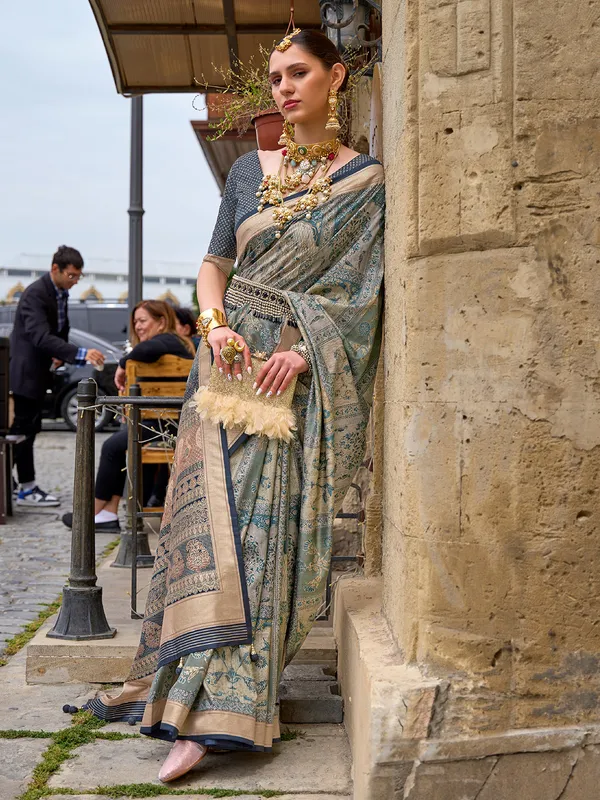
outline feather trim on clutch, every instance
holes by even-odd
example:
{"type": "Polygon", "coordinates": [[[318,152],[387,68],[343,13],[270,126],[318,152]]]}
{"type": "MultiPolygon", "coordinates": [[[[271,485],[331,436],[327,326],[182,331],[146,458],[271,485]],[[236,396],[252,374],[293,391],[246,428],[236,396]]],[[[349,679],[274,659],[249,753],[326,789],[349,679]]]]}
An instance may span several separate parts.
{"type": "Polygon", "coordinates": [[[291,408],[297,380],[296,376],[283,394],[267,398],[266,394],[257,395],[252,387],[258,373],[264,364],[264,360],[252,356],[252,376],[245,372],[242,381],[228,379],[217,370],[216,363],[212,365],[208,386],[200,386],[194,395],[191,402],[202,419],[207,419],[214,423],[221,423],[225,429],[241,427],[247,435],[257,434],[290,442],[293,438],[293,433],[296,429],[296,418],[291,408]]]}

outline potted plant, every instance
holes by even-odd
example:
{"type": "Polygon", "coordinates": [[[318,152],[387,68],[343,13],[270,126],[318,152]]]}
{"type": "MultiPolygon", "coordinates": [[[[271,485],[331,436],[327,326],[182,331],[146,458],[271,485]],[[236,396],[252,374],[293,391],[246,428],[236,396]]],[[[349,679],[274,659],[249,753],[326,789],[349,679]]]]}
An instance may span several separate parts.
{"type": "Polygon", "coordinates": [[[255,128],[258,148],[262,150],[279,149],[278,141],[282,133],[283,117],[274,105],[268,78],[269,52],[261,45],[258,59],[251,58],[247,63],[240,63],[237,71],[215,67],[216,72],[223,78],[223,84],[225,88],[221,87],[218,95],[213,94],[218,87],[211,86],[205,79],[195,82],[208,92],[207,103],[209,110],[209,127],[214,130],[214,135],[209,137],[209,141],[217,140],[230,131],[236,130],[241,135],[247,131],[252,124],[255,128]]]}

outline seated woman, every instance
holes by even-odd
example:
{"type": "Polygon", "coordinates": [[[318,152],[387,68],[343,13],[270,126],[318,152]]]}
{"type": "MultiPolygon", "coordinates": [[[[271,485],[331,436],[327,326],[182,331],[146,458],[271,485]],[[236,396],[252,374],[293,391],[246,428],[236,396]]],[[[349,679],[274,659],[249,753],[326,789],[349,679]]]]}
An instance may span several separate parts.
{"type": "MultiPolygon", "coordinates": [[[[162,301],[148,300],[139,302],[132,313],[131,332],[132,350],[121,359],[115,375],[115,383],[120,392],[125,389],[126,372],[125,366],[128,359],[152,364],[165,354],[192,359],[196,353],[192,341],[176,333],[176,317],[172,306],[162,301]]],[[[95,524],[97,532],[119,532],[118,505],[124,493],[128,428],[124,425],[104,442],[96,478],[95,499],[95,524]]],[[[62,520],[67,527],[72,527],[73,513],[63,515],[62,520]]],[[[149,438],[153,433],[143,429],[140,433],[140,439],[149,438]]],[[[144,420],[146,427],[152,427],[152,420],[144,420]]]]}
{"type": "Polygon", "coordinates": [[[191,339],[197,349],[201,341],[201,337],[196,332],[196,325],[197,315],[190,308],[184,307],[175,307],[174,309],[177,320],[176,331],[180,336],[191,339]]]}

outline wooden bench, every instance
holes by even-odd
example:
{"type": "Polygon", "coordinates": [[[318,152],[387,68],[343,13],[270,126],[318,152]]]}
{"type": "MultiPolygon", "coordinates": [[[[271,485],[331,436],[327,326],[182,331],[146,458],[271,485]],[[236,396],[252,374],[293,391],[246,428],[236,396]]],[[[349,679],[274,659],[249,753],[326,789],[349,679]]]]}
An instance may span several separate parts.
{"type": "MultiPolygon", "coordinates": [[[[167,355],[154,362],[146,363],[130,360],[126,361],[126,394],[130,394],[131,387],[137,384],[140,388],[142,396],[155,397],[184,397],[188,376],[194,360],[167,355]]],[[[159,439],[157,443],[142,444],[140,448],[140,465],[153,464],[164,464],[171,465],[174,457],[174,447],[167,442],[159,439]]],[[[170,421],[179,419],[179,411],[159,407],[141,410],[142,425],[146,419],[170,421]]],[[[131,426],[128,428],[128,452],[131,453],[132,441],[131,426]]],[[[144,508],[143,512],[161,512],[162,508],[144,508]]],[[[142,488],[140,484],[138,497],[143,497],[142,488]]]]}

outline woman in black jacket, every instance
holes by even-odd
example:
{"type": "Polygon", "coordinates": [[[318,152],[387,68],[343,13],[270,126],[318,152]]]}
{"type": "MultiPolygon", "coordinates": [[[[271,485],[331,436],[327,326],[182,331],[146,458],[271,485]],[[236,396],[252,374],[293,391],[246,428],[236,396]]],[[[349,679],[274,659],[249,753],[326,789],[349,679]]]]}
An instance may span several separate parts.
{"type": "MultiPolygon", "coordinates": [[[[146,300],[139,303],[133,311],[131,321],[131,339],[133,346],[132,350],[120,360],[114,380],[119,392],[125,389],[126,373],[125,366],[128,359],[148,363],[154,362],[164,355],[171,355],[192,359],[195,353],[195,347],[190,339],[180,336],[176,331],[176,316],[172,306],[162,301],[154,300],[146,300]]],[[[118,507],[124,492],[128,429],[124,425],[104,442],[96,478],[95,497],[95,527],[98,532],[119,532],[118,507]]],[[[72,526],[72,513],[66,513],[62,519],[67,528],[72,526]]],[[[150,432],[142,430],[140,434],[141,438],[147,438],[150,432]]],[[[151,420],[145,420],[147,427],[151,420]]]]}

